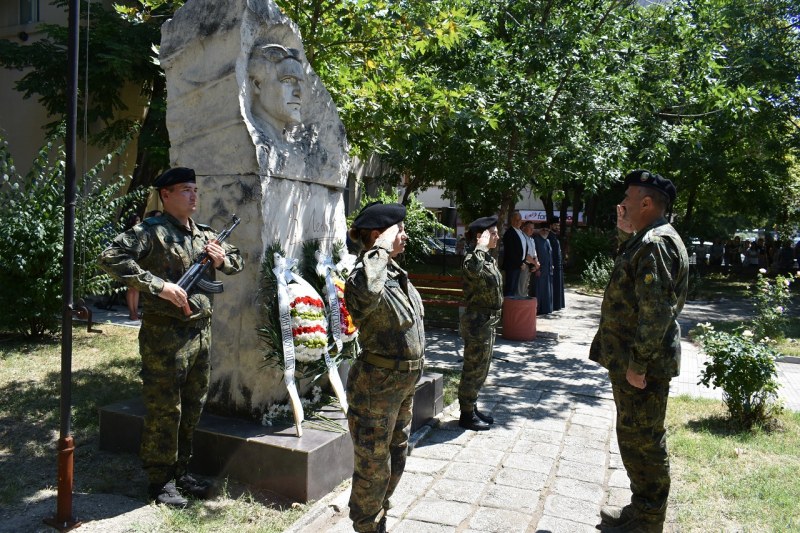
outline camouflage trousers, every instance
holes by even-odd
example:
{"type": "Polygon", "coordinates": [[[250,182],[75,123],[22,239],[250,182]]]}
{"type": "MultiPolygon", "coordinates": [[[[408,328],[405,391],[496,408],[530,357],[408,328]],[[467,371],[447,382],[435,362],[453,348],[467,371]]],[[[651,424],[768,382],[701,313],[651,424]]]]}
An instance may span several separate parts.
{"type": "Polygon", "coordinates": [[[661,381],[648,379],[646,388],[642,390],[631,386],[623,377],[622,380],[612,380],[612,389],[617,411],[616,429],[621,458],[629,478],[632,495],[631,504],[642,512],[659,515],[665,513],[671,482],[666,438],[665,419],[669,389],[669,379],[661,381]]]}
{"type": "Polygon", "coordinates": [[[415,387],[422,371],[403,372],[380,368],[356,360],[349,371],[346,394],[349,407],[347,418],[354,449],[354,469],[349,507],[354,530],[360,532],[374,532],[389,506],[389,500],[399,482],[405,468],[412,418],[412,407],[415,387]]]}
{"type": "Polygon", "coordinates": [[[495,328],[499,320],[499,311],[495,313],[468,310],[462,315],[460,323],[460,333],[464,341],[464,357],[462,372],[458,390],[458,398],[461,412],[473,412],[480,391],[488,374],[491,362],[495,337],[495,328]]]}
{"type": "Polygon", "coordinates": [[[193,433],[198,422],[207,396],[210,376],[209,346],[211,339],[210,323],[204,320],[201,327],[170,326],[164,325],[152,326],[145,322],[140,330],[139,341],[142,364],[143,399],[146,408],[140,453],[144,468],[151,483],[163,483],[181,475],[185,472],[191,458],[193,433]]]}

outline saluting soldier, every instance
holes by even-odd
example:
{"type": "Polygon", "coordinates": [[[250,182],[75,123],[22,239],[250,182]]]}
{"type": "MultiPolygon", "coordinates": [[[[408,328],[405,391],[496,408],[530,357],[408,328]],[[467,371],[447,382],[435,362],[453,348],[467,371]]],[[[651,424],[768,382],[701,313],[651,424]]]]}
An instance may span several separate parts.
{"type": "Polygon", "coordinates": [[[627,187],[624,199],[617,207],[617,224],[621,245],[603,299],[599,329],[591,346],[590,357],[608,370],[617,412],[616,428],[621,457],[630,481],[631,503],[622,508],[604,508],[601,512],[601,532],[662,532],[670,486],[669,464],[664,423],[671,378],[680,374],[680,329],[677,319],[685,303],[688,285],[688,256],[681,237],[665,218],[678,192],[671,181],[646,170],[635,170],[625,177],[627,187]]]}
{"type": "Polygon", "coordinates": [[[487,430],[494,421],[493,417],[478,410],[477,398],[488,374],[492,357],[496,326],[499,321],[503,300],[503,285],[502,276],[494,258],[488,251],[498,246],[499,238],[497,227],[498,216],[478,218],[469,225],[468,240],[473,243],[477,236],[477,242],[465,257],[462,266],[466,307],[460,321],[460,333],[464,341],[463,368],[458,390],[460,413],[459,425],[464,428],[477,431],[487,430]]]}
{"type": "Polygon", "coordinates": [[[403,222],[406,212],[404,205],[376,203],[365,206],[353,222],[348,237],[363,248],[353,271],[347,280],[344,295],[347,308],[359,330],[359,340],[362,351],[350,369],[347,385],[348,422],[354,449],[354,470],[349,504],[354,530],[360,532],[386,532],[386,513],[390,506],[389,501],[404,471],[412,418],[412,403],[416,384],[422,373],[425,342],[422,300],[409,280],[407,274],[393,259],[404,250],[407,239],[403,222]]]}
{"type": "Polygon", "coordinates": [[[214,281],[216,269],[228,275],[242,271],[243,261],[238,250],[229,243],[216,244],[217,233],[208,226],[196,223],[191,217],[196,209],[197,189],[194,169],[176,167],[164,172],[154,183],[163,204],[163,214],[148,218],[115,238],[98,259],[98,266],[115,278],[140,292],[143,308],[142,324],[139,335],[145,415],[140,455],[149,480],[149,495],[155,502],[182,508],[188,503],[184,495],[204,498],[209,496],[210,485],[193,477],[187,470],[192,452],[192,438],[207,396],[210,376],[209,352],[213,295],[197,292],[189,295],[176,283],[202,253],[206,251],[215,269],[209,269],[208,279],[214,281]],[[187,316],[184,308],[188,305],[191,313],[187,316]]]}

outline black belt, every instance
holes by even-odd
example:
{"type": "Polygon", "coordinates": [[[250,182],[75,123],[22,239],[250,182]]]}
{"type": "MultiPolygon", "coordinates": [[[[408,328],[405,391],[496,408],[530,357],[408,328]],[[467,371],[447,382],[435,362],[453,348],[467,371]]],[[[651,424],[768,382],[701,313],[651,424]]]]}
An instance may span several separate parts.
{"type": "Polygon", "coordinates": [[[410,360],[404,360],[384,357],[373,354],[363,354],[357,358],[360,361],[381,368],[405,372],[409,372],[421,369],[423,365],[423,358],[421,358],[410,360]]]}

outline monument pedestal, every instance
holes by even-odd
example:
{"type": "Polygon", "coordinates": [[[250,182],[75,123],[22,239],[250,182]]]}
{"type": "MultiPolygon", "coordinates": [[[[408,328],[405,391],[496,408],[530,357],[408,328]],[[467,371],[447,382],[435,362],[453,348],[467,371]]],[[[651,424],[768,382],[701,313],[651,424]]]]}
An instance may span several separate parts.
{"type": "MultiPolygon", "coordinates": [[[[196,430],[194,440],[194,455],[189,469],[199,474],[220,477],[228,476],[256,488],[270,490],[295,501],[304,502],[319,499],[352,475],[353,463],[352,441],[347,429],[347,420],[342,411],[331,407],[321,409],[322,414],[342,425],[344,432],[323,431],[305,425],[302,437],[297,437],[292,423],[268,427],[246,420],[204,413],[196,430]]],[[[145,410],[140,397],[100,407],[100,432],[99,447],[107,451],[138,453],[145,410]]],[[[416,430],[443,410],[443,380],[441,374],[424,374],[417,385],[414,401],[412,431],[416,430]]]]}

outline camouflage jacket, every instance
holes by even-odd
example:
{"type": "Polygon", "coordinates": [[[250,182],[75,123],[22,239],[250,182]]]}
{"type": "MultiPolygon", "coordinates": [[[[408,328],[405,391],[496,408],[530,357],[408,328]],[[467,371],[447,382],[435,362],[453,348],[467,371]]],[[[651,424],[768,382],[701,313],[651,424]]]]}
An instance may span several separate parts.
{"type": "MultiPolygon", "coordinates": [[[[187,230],[172,215],[164,214],[157,217],[149,217],[129,230],[117,236],[98,258],[99,267],[129,287],[138,289],[141,294],[144,317],[160,316],[185,321],[210,317],[213,300],[213,295],[194,290],[190,295],[189,301],[193,314],[187,318],[182,310],[170,302],[158,297],[166,281],[175,283],[189,269],[208,242],[216,238],[217,232],[208,226],[190,221],[191,230],[187,230]]],[[[237,248],[226,242],[222,245],[227,255],[219,270],[226,274],[234,274],[241,271],[244,263],[237,248]]],[[[209,268],[206,275],[210,281],[215,279],[215,269],[209,268]]]]}
{"type": "Polygon", "coordinates": [[[590,350],[590,358],[608,369],[612,378],[623,379],[628,369],[656,378],[670,378],[678,375],[680,367],[680,329],[677,318],[685,303],[688,285],[688,259],[686,250],[680,236],[663,218],[623,241],[604,294],[599,328],[590,350]]]}
{"type": "Polygon", "coordinates": [[[425,337],[423,321],[424,310],[420,295],[410,282],[407,273],[389,258],[390,250],[382,244],[377,244],[360,255],[354,268],[346,283],[344,294],[346,306],[359,330],[359,344],[364,352],[391,359],[412,360],[424,357],[425,337]]]}
{"type": "Polygon", "coordinates": [[[464,296],[468,309],[481,308],[488,310],[498,310],[502,308],[503,298],[503,281],[495,259],[491,256],[485,248],[477,247],[467,253],[462,264],[462,269],[464,284],[464,296]]]}

